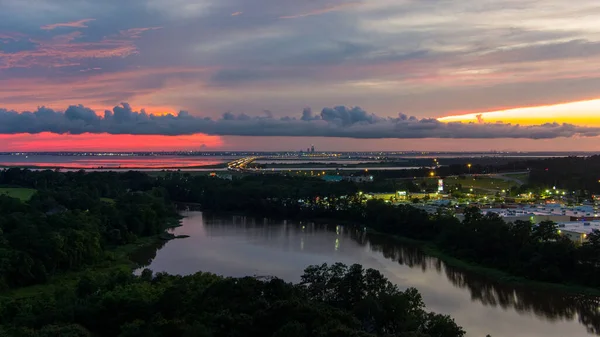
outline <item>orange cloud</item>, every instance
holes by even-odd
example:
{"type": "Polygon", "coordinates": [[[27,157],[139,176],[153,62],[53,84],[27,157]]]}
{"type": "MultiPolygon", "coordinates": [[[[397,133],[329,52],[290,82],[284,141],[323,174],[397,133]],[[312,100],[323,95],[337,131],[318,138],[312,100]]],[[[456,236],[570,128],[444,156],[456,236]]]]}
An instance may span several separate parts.
{"type": "Polygon", "coordinates": [[[89,27],[85,24],[87,23],[96,20],[92,18],[87,18],[89,19],[84,19],[76,21],[63,23],[58,23],[45,25],[40,27],[43,30],[52,30],[56,28],[62,27],[79,28],[85,28],[89,27]]]}
{"type": "Polygon", "coordinates": [[[0,134],[0,151],[20,151],[24,152],[35,151],[162,151],[191,150],[212,149],[221,147],[224,143],[220,136],[211,136],[200,134],[181,136],[157,136],[135,135],[116,135],[102,134],[60,135],[46,132],[34,135],[28,134],[0,134]]]}
{"type": "Polygon", "coordinates": [[[352,3],[348,3],[337,5],[331,6],[315,10],[304,13],[286,16],[280,16],[280,19],[290,19],[310,16],[319,15],[327,13],[341,10],[345,9],[349,7],[353,7],[361,4],[358,2],[350,2],[352,3]]]}
{"type": "Polygon", "coordinates": [[[440,118],[438,120],[444,122],[470,122],[479,123],[484,120],[488,123],[495,123],[499,122],[526,125],[537,125],[545,123],[567,123],[586,126],[600,126],[600,99],[590,100],[551,105],[517,108],[479,113],[475,113],[451,116],[440,118]]]}

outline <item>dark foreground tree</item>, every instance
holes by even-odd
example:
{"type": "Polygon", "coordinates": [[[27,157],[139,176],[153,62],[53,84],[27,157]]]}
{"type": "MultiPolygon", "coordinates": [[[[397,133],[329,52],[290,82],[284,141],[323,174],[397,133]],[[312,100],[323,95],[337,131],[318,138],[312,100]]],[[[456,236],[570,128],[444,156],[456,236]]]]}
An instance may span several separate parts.
{"type": "Polygon", "coordinates": [[[125,270],[108,274],[94,273],[82,278],[75,287],[62,289],[54,295],[3,301],[0,307],[0,330],[3,336],[30,337],[71,336],[76,337],[93,336],[146,337],[150,336],[213,337],[237,336],[336,337],[412,336],[429,337],[462,337],[465,333],[450,317],[426,312],[421,297],[415,288],[401,291],[376,270],[364,270],[361,265],[346,266],[341,264],[308,267],[301,283],[296,285],[277,279],[264,281],[253,278],[225,278],[206,273],[199,273],[185,277],[145,272],[143,276],[135,277],[125,270]]]}

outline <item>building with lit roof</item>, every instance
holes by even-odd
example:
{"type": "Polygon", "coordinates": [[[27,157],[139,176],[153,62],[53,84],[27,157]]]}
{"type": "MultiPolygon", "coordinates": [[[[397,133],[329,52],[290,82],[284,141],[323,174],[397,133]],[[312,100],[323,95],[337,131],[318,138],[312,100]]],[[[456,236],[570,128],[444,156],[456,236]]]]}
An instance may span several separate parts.
{"type": "Polygon", "coordinates": [[[596,230],[600,230],[600,221],[587,221],[581,222],[571,222],[559,223],[558,226],[559,234],[563,235],[576,243],[581,244],[587,242],[588,236],[592,231],[596,230]]]}

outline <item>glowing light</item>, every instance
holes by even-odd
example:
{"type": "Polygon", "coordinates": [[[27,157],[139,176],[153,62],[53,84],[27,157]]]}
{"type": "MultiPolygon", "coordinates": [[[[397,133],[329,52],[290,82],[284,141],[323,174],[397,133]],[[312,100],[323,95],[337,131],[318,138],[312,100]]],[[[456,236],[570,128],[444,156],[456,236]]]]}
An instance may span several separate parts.
{"type": "Polygon", "coordinates": [[[63,135],[45,132],[38,134],[0,134],[0,151],[21,151],[25,152],[32,151],[159,151],[182,150],[199,150],[203,145],[209,148],[222,146],[223,142],[220,136],[210,136],[201,134],[180,136],[128,135],[94,134],[87,133],[76,135],[67,134],[63,135]]]}
{"type": "Polygon", "coordinates": [[[600,126],[600,114],[597,113],[600,111],[600,98],[594,100],[582,101],[551,105],[518,108],[450,116],[437,119],[442,122],[465,122],[482,123],[480,122],[493,123],[501,122],[506,123],[516,123],[524,125],[533,125],[551,122],[576,124],[579,125],[600,126]]]}

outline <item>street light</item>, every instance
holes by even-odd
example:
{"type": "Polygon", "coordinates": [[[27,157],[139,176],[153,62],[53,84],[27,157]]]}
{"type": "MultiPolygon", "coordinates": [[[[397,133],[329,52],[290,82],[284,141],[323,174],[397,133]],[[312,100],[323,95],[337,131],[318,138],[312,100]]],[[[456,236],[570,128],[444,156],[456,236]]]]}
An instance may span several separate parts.
{"type": "Polygon", "coordinates": [[[469,170],[469,174],[471,174],[471,170],[472,164],[470,163],[467,164],[469,170]]]}

